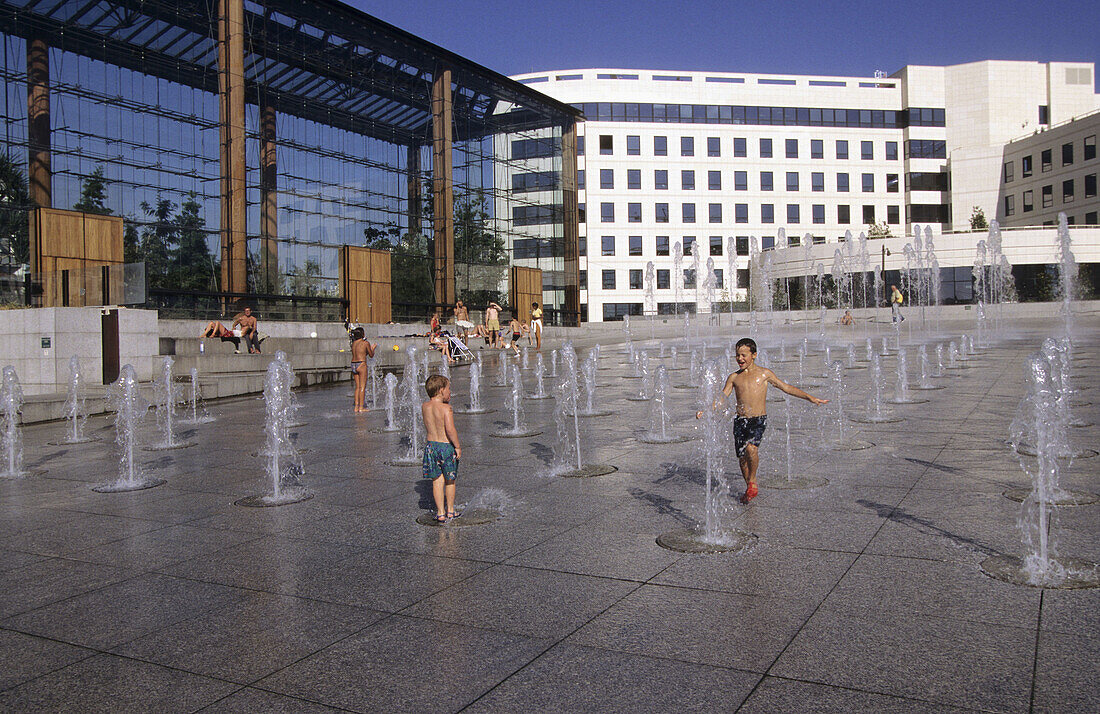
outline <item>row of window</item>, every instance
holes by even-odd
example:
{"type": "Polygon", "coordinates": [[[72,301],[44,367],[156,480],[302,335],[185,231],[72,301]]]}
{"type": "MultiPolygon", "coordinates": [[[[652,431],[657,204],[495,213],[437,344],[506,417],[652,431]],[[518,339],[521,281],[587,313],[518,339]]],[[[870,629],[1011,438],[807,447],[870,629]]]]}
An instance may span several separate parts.
{"type": "MultiPolygon", "coordinates": [[[[686,202],[681,204],[680,223],[697,223],[696,203],[686,202]]],[[[616,223],[615,202],[602,202],[600,206],[600,223],[616,223]]],[[[709,203],[707,217],[709,223],[716,224],[724,222],[723,203],[709,203]]],[[[670,223],[669,203],[655,203],[654,208],[654,223],[670,223]]],[[[641,203],[627,203],[627,223],[643,223],[643,216],[641,203]]],[[[734,223],[750,223],[748,203],[735,203],[734,208],[734,223]]],[[[775,204],[767,203],[760,205],[760,223],[775,223],[775,204]]],[[[797,224],[801,222],[801,204],[786,204],[787,223],[797,224]]],[[[813,223],[825,224],[825,204],[812,204],[811,209],[811,219],[813,223]]],[[[837,223],[844,225],[851,224],[850,205],[838,205],[837,210],[837,223]]],[[[891,224],[899,223],[899,205],[887,206],[886,221],[891,224]]],[[[876,222],[874,205],[863,205],[864,224],[876,222]]],[[[585,212],[582,204],[580,215],[581,222],[585,222],[585,212]]],[[[520,206],[513,209],[513,215],[520,206]]]]}
{"type": "MultiPolygon", "coordinates": [[[[667,269],[656,269],[655,274],[655,289],[660,290],[672,289],[671,282],[671,271],[667,269]]],[[[614,290],[617,286],[616,271],[611,269],[601,270],[601,285],[604,290],[614,290]]],[[[643,271],[639,269],[628,269],[628,289],[643,289],[643,271]]],[[[696,289],[696,271],[692,269],[683,269],[683,277],[682,288],[687,289],[696,289]]],[[[724,269],[715,268],[715,289],[720,290],[724,288],[724,269]]],[[[587,271],[581,269],[579,290],[588,290],[587,277],[587,271]]]]}
{"type": "MultiPolygon", "coordinates": [[[[599,189],[604,190],[615,190],[615,169],[599,169],[599,189]]],[[[626,169],[626,190],[642,190],[641,169],[626,169]]],[[[669,171],[664,169],[654,169],[653,190],[669,190],[669,171]]],[[[680,190],[696,190],[696,170],[680,170],[680,190]]],[[[707,190],[718,191],[723,190],[722,172],[717,170],[707,170],[707,190]]],[[[749,188],[748,171],[733,171],[733,190],[746,192],[749,188]]],[[[761,171],[759,175],[759,191],[775,191],[774,171],[761,171]]],[[[814,192],[825,192],[825,172],[810,172],[810,189],[814,192]]],[[[799,191],[801,185],[800,172],[785,172],[786,191],[799,191]]],[[[840,192],[850,192],[850,174],[838,172],[835,176],[835,191],[840,192]]],[[[886,174],[885,184],[887,193],[895,193],[900,191],[899,174],[886,174]]],[[[862,192],[875,192],[875,173],[861,173],[862,192]]],[[[578,188],[586,189],[584,171],[578,171],[578,188]]]]}
{"type": "Polygon", "coordinates": [[[754,106],[740,105],[710,105],[601,102],[574,104],[588,121],[753,125],[848,127],[904,129],[913,126],[945,127],[945,110],[941,108],[910,108],[906,110],[884,110],[754,106]]]}
{"type": "MultiPolygon", "coordinates": [[[[1096,160],[1096,135],[1091,135],[1084,138],[1082,142],[1082,161],[1096,160]]],[[[1073,165],[1075,158],[1075,147],[1073,142],[1062,143],[1061,150],[1061,167],[1073,165]]],[[[1020,172],[1021,178],[1027,178],[1032,176],[1034,171],[1033,162],[1033,155],[1027,155],[1020,158],[1020,172]]],[[[1053,170],[1053,149],[1045,149],[1040,152],[1041,172],[1048,172],[1053,170]]],[[[1003,170],[1003,183],[1011,183],[1015,178],[1015,161],[1011,160],[1004,163],[1003,170]]]]}
{"type": "MultiPolygon", "coordinates": [[[[1075,179],[1068,179],[1061,182],[1061,205],[1071,204],[1076,198],[1077,183],[1075,179]]],[[[1083,197],[1087,199],[1097,197],[1097,173],[1084,175],[1082,182],[1082,189],[1083,197]]],[[[1050,208],[1054,207],[1055,189],[1055,184],[1047,184],[1040,188],[1041,208],[1050,208]]],[[[1025,213],[1035,210],[1034,190],[1027,190],[1021,193],[1021,209],[1025,213]]],[[[1004,213],[1006,217],[1016,215],[1016,194],[1009,194],[1004,197],[1004,213]]]]}
{"type": "MultiPolygon", "coordinates": [[[[598,134],[599,155],[615,155],[615,136],[608,134],[598,134]]],[[[772,138],[759,138],[757,158],[774,158],[776,153],[775,142],[772,138]]],[[[783,140],[783,154],[785,158],[796,159],[800,157],[800,139],[789,138],[783,140]]],[[[679,150],[680,157],[692,157],[696,155],[695,136],[681,136],[679,150]]],[[[625,138],[626,156],[641,156],[641,136],[628,134],[625,138]]],[[[720,158],[723,154],[721,137],[706,137],[706,156],[720,158]]],[[[825,159],[825,139],[810,139],[809,144],[809,158],[814,159],[825,159]]],[[[748,140],[744,137],[735,137],[732,141],[732,157],[737,158],[747,158],[748,140]]],[[[653,157],[668,156],[668,136],[659,135],[653,137],[653,157]]],[[[848,160],[850,156],[848,140],[835,140],[833,156],[839,160],[848,160]]],[[[862,140],[860,144],[860,159],[865,160],[875,160],[874,141],[862,140]]],[[[886,141],[882,155],[888,160],[898,160],[898,141],[886,141]]],[[[584,137],[578,137],[578,155],[584,155],[584,137]]],[[[516,156],[513,149],[513,158],[530,158],[525,156],[516,156]]]]}

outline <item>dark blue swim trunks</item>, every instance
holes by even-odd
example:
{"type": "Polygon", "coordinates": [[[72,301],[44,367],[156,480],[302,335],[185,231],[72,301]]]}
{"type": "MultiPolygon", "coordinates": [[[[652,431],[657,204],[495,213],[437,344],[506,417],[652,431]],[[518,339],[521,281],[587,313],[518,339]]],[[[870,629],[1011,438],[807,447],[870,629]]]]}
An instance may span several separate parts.
{"type": "Polygon", "coordinates": [[[766,415],[751,417],[736,416],[734,420],[734,436],[736,452],[739,458],[744,455],[745,447],[749,444],[759,447],[765,432],[767,421],[766,415]]]}
{"type": "Polygon", "coordinates": [[[423,478],[434,479],[442,476],[449,484],[457,479],[458,461],[454,446],[448,442],[427,441],[425,445],[423,455],[423,478]]]}

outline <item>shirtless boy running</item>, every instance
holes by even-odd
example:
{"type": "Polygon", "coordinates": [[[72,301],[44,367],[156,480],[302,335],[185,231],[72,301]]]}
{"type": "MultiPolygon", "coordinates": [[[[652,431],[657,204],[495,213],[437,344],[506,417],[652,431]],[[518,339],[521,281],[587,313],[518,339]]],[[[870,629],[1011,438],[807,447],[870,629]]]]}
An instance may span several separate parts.
{"type": "Polygon", "coordinates": [[[445,376],[434,374],[426,380],[425,387],[429,400],[422,404],[422,415],[426,431],[427,442],[423,454],[423,476],[432,480],[433,496],[436,508],[436,521],[443,522],[458,515],[455,510],[456,483],[458,466],[461,456],[461,448],[454,422],[453,413],[450,403],[450,382],[445,376]]]}
{"type": "MultiPolygon", "coordinates": [[[[717,409],[731,393],[736,393],[736,415],[734,421],[734,440],[740,467],[748,488],[740,501],[748,504],[758,493],[756,477],[759,462],[758,449],[766,428],[766,397],[769,384],[790,395],[804,399],[816,405],[824,404],[829,401],[814,397],[794,386],[781,381],[771,370],[755,364],[757,349],[755,341],[744,337],[736,343],[736,360],[740,369],[727,378],[720,400],[713,407],[717,409]]],[[[698,411],[696,416],[701,419],[704,412],[698,411]]]]}

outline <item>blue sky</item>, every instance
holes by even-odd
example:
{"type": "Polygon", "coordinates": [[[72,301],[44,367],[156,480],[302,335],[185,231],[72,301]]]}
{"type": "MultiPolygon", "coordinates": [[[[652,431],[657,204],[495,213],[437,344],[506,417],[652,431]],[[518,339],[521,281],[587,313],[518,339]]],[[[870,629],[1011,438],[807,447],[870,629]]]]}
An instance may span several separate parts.
{"type": "Polygon", "coordinates": [[[907,64],[953,64],[984,59],[1100,62],[1100,4],[1097,0],[1037,2],[969,0],[810,2],[743,2],[739,1],[655,2],[648,0],[559,1],[519,0],[349,0],[357,8],[504,74],[552,69],[606,67],[871,76],[877,68],[890,73],[907,64]]]}

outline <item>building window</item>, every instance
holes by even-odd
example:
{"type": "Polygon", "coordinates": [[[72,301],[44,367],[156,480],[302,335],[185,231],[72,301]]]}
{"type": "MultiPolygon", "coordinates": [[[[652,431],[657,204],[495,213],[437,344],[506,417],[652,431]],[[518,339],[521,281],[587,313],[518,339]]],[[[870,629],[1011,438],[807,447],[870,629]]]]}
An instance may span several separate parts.
{"type": "Polygon", "coordinates": [[[1083,145],[1083,160],[1086,161],[1091,160],[1096,158],[1096,135],[1091,135],[1084,138],[1083,145]]]}
{"type": "Polygon", "coordinates": [[[1004,199],[1004,212],[1006,216],[1013,216],[1015,213],[1015,204],[1014,195],[1006,195],[1004,199]]]}
{"type": "Polygon", "coordinates": [[[837,183],[837,192],[849,192],[849,174],[845,173],[838,173],[836,177],[837,183]]]}
{"type": "Polygon", "coordinates": [[[721,236],[710,236],[710,243],[709,254],[712,256],[719,256],[723,255],[723,240],[721,236]]]}
{"type": "Polygon", "coordinates": [[[895,225],[900,223],[900,210],[898,205],[887,205],[887,223],[891,225],[895,225]]]}
{"type": "Polygon", "coordinates": [[[1028,155],[1021,158],[1021,175],[1023,179],[1033,175],[1033,164],[1031,155],[1028,155]]]}
{"type": "Polygon", "coordinates": [[[711,224],[722,222],[722,203],[710,203],[708,209],[708,219],[711,224]]]}
{"type": "Polygon", "coordinates": [[[872,225],[876,222],[874,205],[863,205],[863,223],[867,225],[872,225]]]}
{"type": "Polygon", "coordinates": [[[1084,198],[1093,198],[1097,196],[1097,173],[1084,175],[1084,198]]]}
{"type": "Polygon", "coordinates": [[[812,222],[815,224],[825,224],[825,206],[822,204],[812,204],[812,222]]]}
{"type": "Polygon", "coordinates": [[[694,138],[689,136],[681,137],[681,147],[680,152],[681,156],[688,157],[694,156],[694,138]]]}
{"type": "Polygon", "coordinates": [[[775,238],[771,236],[761,236],[761,251],[773,250],[775,246],[775,238]]]}
{"type": "Polygon", "coordinates": [[[734,138],[734,157],[743,158],[747,156],[747,139],[742,137],[734,138]]]}
{"type": "Polygon", "coordinates": [[[1044,125],[1049,124],[1049,105],[1040,105],[1038,108],[1038,123],[1044,125]]]}
{"type": "Polygon", "coordinates": [[[823,159],[823,140],[817,139],[811,139],[811,159],[823,159]]]}
{"type": "Polygon", "coordinates": [[[600,189],[614,189],[614,173],[612,169],[600,169],[600,189]]]}
{"type": "Polygon", "coordinates": [[[580,202],[578,205],[578,222],[582,224],[586,222],[586,203],[580,202]]]}
{"type": "Polygon", "coordinates": [[[601,239],[601,256],[615,256],[615,238],[612,236],[603,236],[601,239]]]}
{"type": "Polygon", "coordinates": [[[848,140],[836,140],[836,158],[839,160],[845,160],[849,158],[848,140]]]}
{"type": "Polygon", "coordinates": [[[630,269],[628,275],[629,289],[642,289],[643,285],[643,271],[640,269],[630,269]]]}
{"type": "Polygon", "coordinates": [[[785,154],[786,158],[798,158],[798,139],[785,139],[785,154]]]}
{"type": "Polygon", "coordinates": [[[761,204],[761,222],[767,224],[771,224],[775,222],[774,215],[774,204],[761,204]]]}
{"type": "Polygon", "coordinates": [[[576,136],[576,154],[579,156],[585,156],[585,136],[576,136]]]}
{"type": "Polygon", "coordinates": [[[861,160],[874,160],[873,141],[861,141],[861,160]]]}
{"type": "Polygon", "coordinates": [[[577,171],[577,186],[578,190],[585,190],[585,170],[582,169],[577,171]]]}
{"type": "Polygon", "coordinates": [[[866,193],[869,192],[874,192],[874,173],[864,173],[861,175],[862,183],[862,191],[866,193]]]}
{"type": "Polygon", "coordinates": [[[670,289],[670,270],[666,269],[658,269],[656,272],[656,289],[670,289]]]}
{"type": "Polygon", "coordinates": [[[654,176],[655,190],[668,190],[668,170],[654,170],[654,176]]]}
{"type": "Polygon", "coordinates": [[[683,269],[683,287],[686,289],[692,289],[696,287],[696,274],[693,268],[683,269]]]}
{"type": "Polygon", "coordinates": [[[811,190],[814,192],[822,192],[825,190],[824,177],[824,172],[811,172],[811,190]]]}
{"type": "Polygon", "coordinates": [[[720,143],[719,137],[707,137],[707,153],[708,157],[717,157],[721,156],[720,143]]]}
{"type": "Polygon", "coordinates": [[[787,224],[798,224],[800,221],[800,208],[798,204],[787,204],[787,224]]]}
{"type": "Polygon", "coordinates": [[[695,241],[695,236],[684,236],[682,243],[682,256],[690,256],[692,247],[695,241]]]}
{"type": "Polygon", "coordinates": [[[1022,209],[1024,213],[1034,210],[1033,197],[1033,190],[1028,190],[1023,192],[1022,197],[1022,209]]]}
{"type": "Polygon", "coordinates": [[[886,174],[886,189],[888,193],[899,193],[899,174],[886,174]]]}
{"type": "Polygon", "coordinates": [[[599,139],[600,147],[600,155],[613,155],[613,136],[609,135],[600,135],[599,139]]]}
{"type": "Polygon", "coordinates": [[[586,236],[580,236],[578,239],[578,256],[583,257],[587,255],[587,241],[586,236]]]}
{"type": "Polygon", "coordinates": [[[788,244],[787,242],[788,247],[796,247],[800,245],[800,240],[799,236],[795,234],[788,235],[788,244]]]}
{"type": "Polygon", "coordinates": [[[616,286],[615,270],[602,270],[602,288],[606,290],[614,290],[616,286]]]}
{"type": "Polygon", "coordinates": [[[798,172],[786,172],[786,191],[799,191],[799,176],[798,172]]]}
{"type": "Polygon", "coordinates": [[[655,203],[655,223],[669,223],[669,203],[655,203]]]}
{"type": "Polygon", "coordinates": [[[749,256],[749,236],[737,236],[735,239],[735,248],[737,256],[749,256]]]}
{"type": "Polygon", "coordinates": [[[1053,206],[1053,185],[1046,185],[1041,188],[1042,204],[1042,208],[1049,208],[1053,206]]]}
{"type": "Polygon", "coordinates": [[[885,145],[885,156],[886,160],[898,160],[898,145],[896,141],[887,141],[885,145]]]}
{"type": "Polygon", "coordinates": [[[1072,202],[1074,199],[1074,179],[1063,180],[1063,192],[1062,200],[1064,204],[1072,202]]]}
{"type": "Polygon", "coordinates": [[[774,191],[773,182],[773,172],[767,171],[760,173],[760,183],[761,191],[774,191]]]}
{"type": "Polygon", "coordinates": [[[1062,166],[1072,165],[1074,162],[1074,157],[1073,142],[1062,144],[1062,166]]]}
{"type": "Polygon", "coordinates": [[[641,173],[640,169],[627,169],[627,186],[628,190],[641,190],[641,173]]]}
{"type": "Polygon", "coordinates": [[[682,203],[682,223],[695,223],[696,219],[695,203],[682,203]]]}
{"type": "Polygon", "coordinates": [[[1007,184],[1007,183],[1011,183],[1014,179],[1014,171],[1013,167],[1014,165],[1012,161],[1004,162],[1003,169],[1003,182],[1007,184]]]}
{"type": "Polygon", "coordinates": [[[749,223],[748,212],[748,204],[744,203],[737,203],[735,206],[735,223],[749,223]]]}
{"type": "Polygon", "coordinates": [[[642,223],[642,205],[639,201],[635,203],[628,203],[628,223],[642,223]]]}
{"type": "Polygon", "coordinates": [[[747,191],[747,171],[734,171],[734,189],[737,191],[747,191]]]}
{"type": "Polygon", "coordinates": [[[627,155],[640,155],[640,136],[633,135],[629,135],[626,137],[627,155]]]}
{"type": "Polygon", "coordinates": [[[681,184],[682,190],[695,190],[695,177],[694,170],[681,170],[681,184]]]}
{"type": "Polygon", "coordinates": [[[772,140],[769,138],[761,138],[759,141],[759,152],[760,158],[772,158],[773,153],[772,148],[772,140]]]}
{"type": "Polygon", "coordinates": [[[668,236],[656,236],[655,243],[655,254],[658,256],[670,256],[670,244],[668,236]]]}
{"type": "Polygon", "coordinates": [[[1052,149],[1046,149],[1041,152],[1041,172],[1048,172],[1052,170],[1052,149]]]}
{"type": "Polygon", "coordinates": [[[633,256],[643,256],[642,241],[642,236],[628,236],[628,255],[633,256]]]}
{"type": "Polygon", "coordinates": [[[724,286],[724,273],[723,269],[719,268],[714,270],[715,283],[714,286],[717,289],[721,290],[724,286]]]}
{"type": "Polygon", "coordinates": [[[615,219],[614,203],[608,202],[603,202],[601,205],[601,223],[613,223],[615,219]]]}
{"type": "Polygon", "coordinates": [[[850,205],[838,205],[838,218],[837,222],[841,225],[848,225],[851,223],[850,212],[850,205]]]}
{"type": "Polygon", "coordinates": [[[914,139],[905,141],[905,158],[914,158],[943,159],[947,158],[946,153],[946,142],[943,140],[926,140],[914,139]]]}
{"type": "Polygon", "coordinates": [[[1085,213],[1084,222],[1085,225],[1094,226],[1098,225],[1098,212],[1096,211],[1085,213]]]}
{"type": "Polygon", "coordinates": [[[642,303],[603,303],[603,317],[604,321],[622,321],[623,317],[629,315],[634,316],[638,316],[642,314],[642,303]]]}
{"type": "Polygon", "coordinates": [[[721,190],[722,186],[721,177],[721,171],[708,171],[708,190],[721,190]]]}
{"type": "Polygon", "coordinates": [[[654,156],[667,156],[667,137],[663,136],[654,136],[654,156]]]}
{"type": "Polygon", "coordinates": [[[579,290],[587,290],[587,270],[579,270],[579,290]]]}

